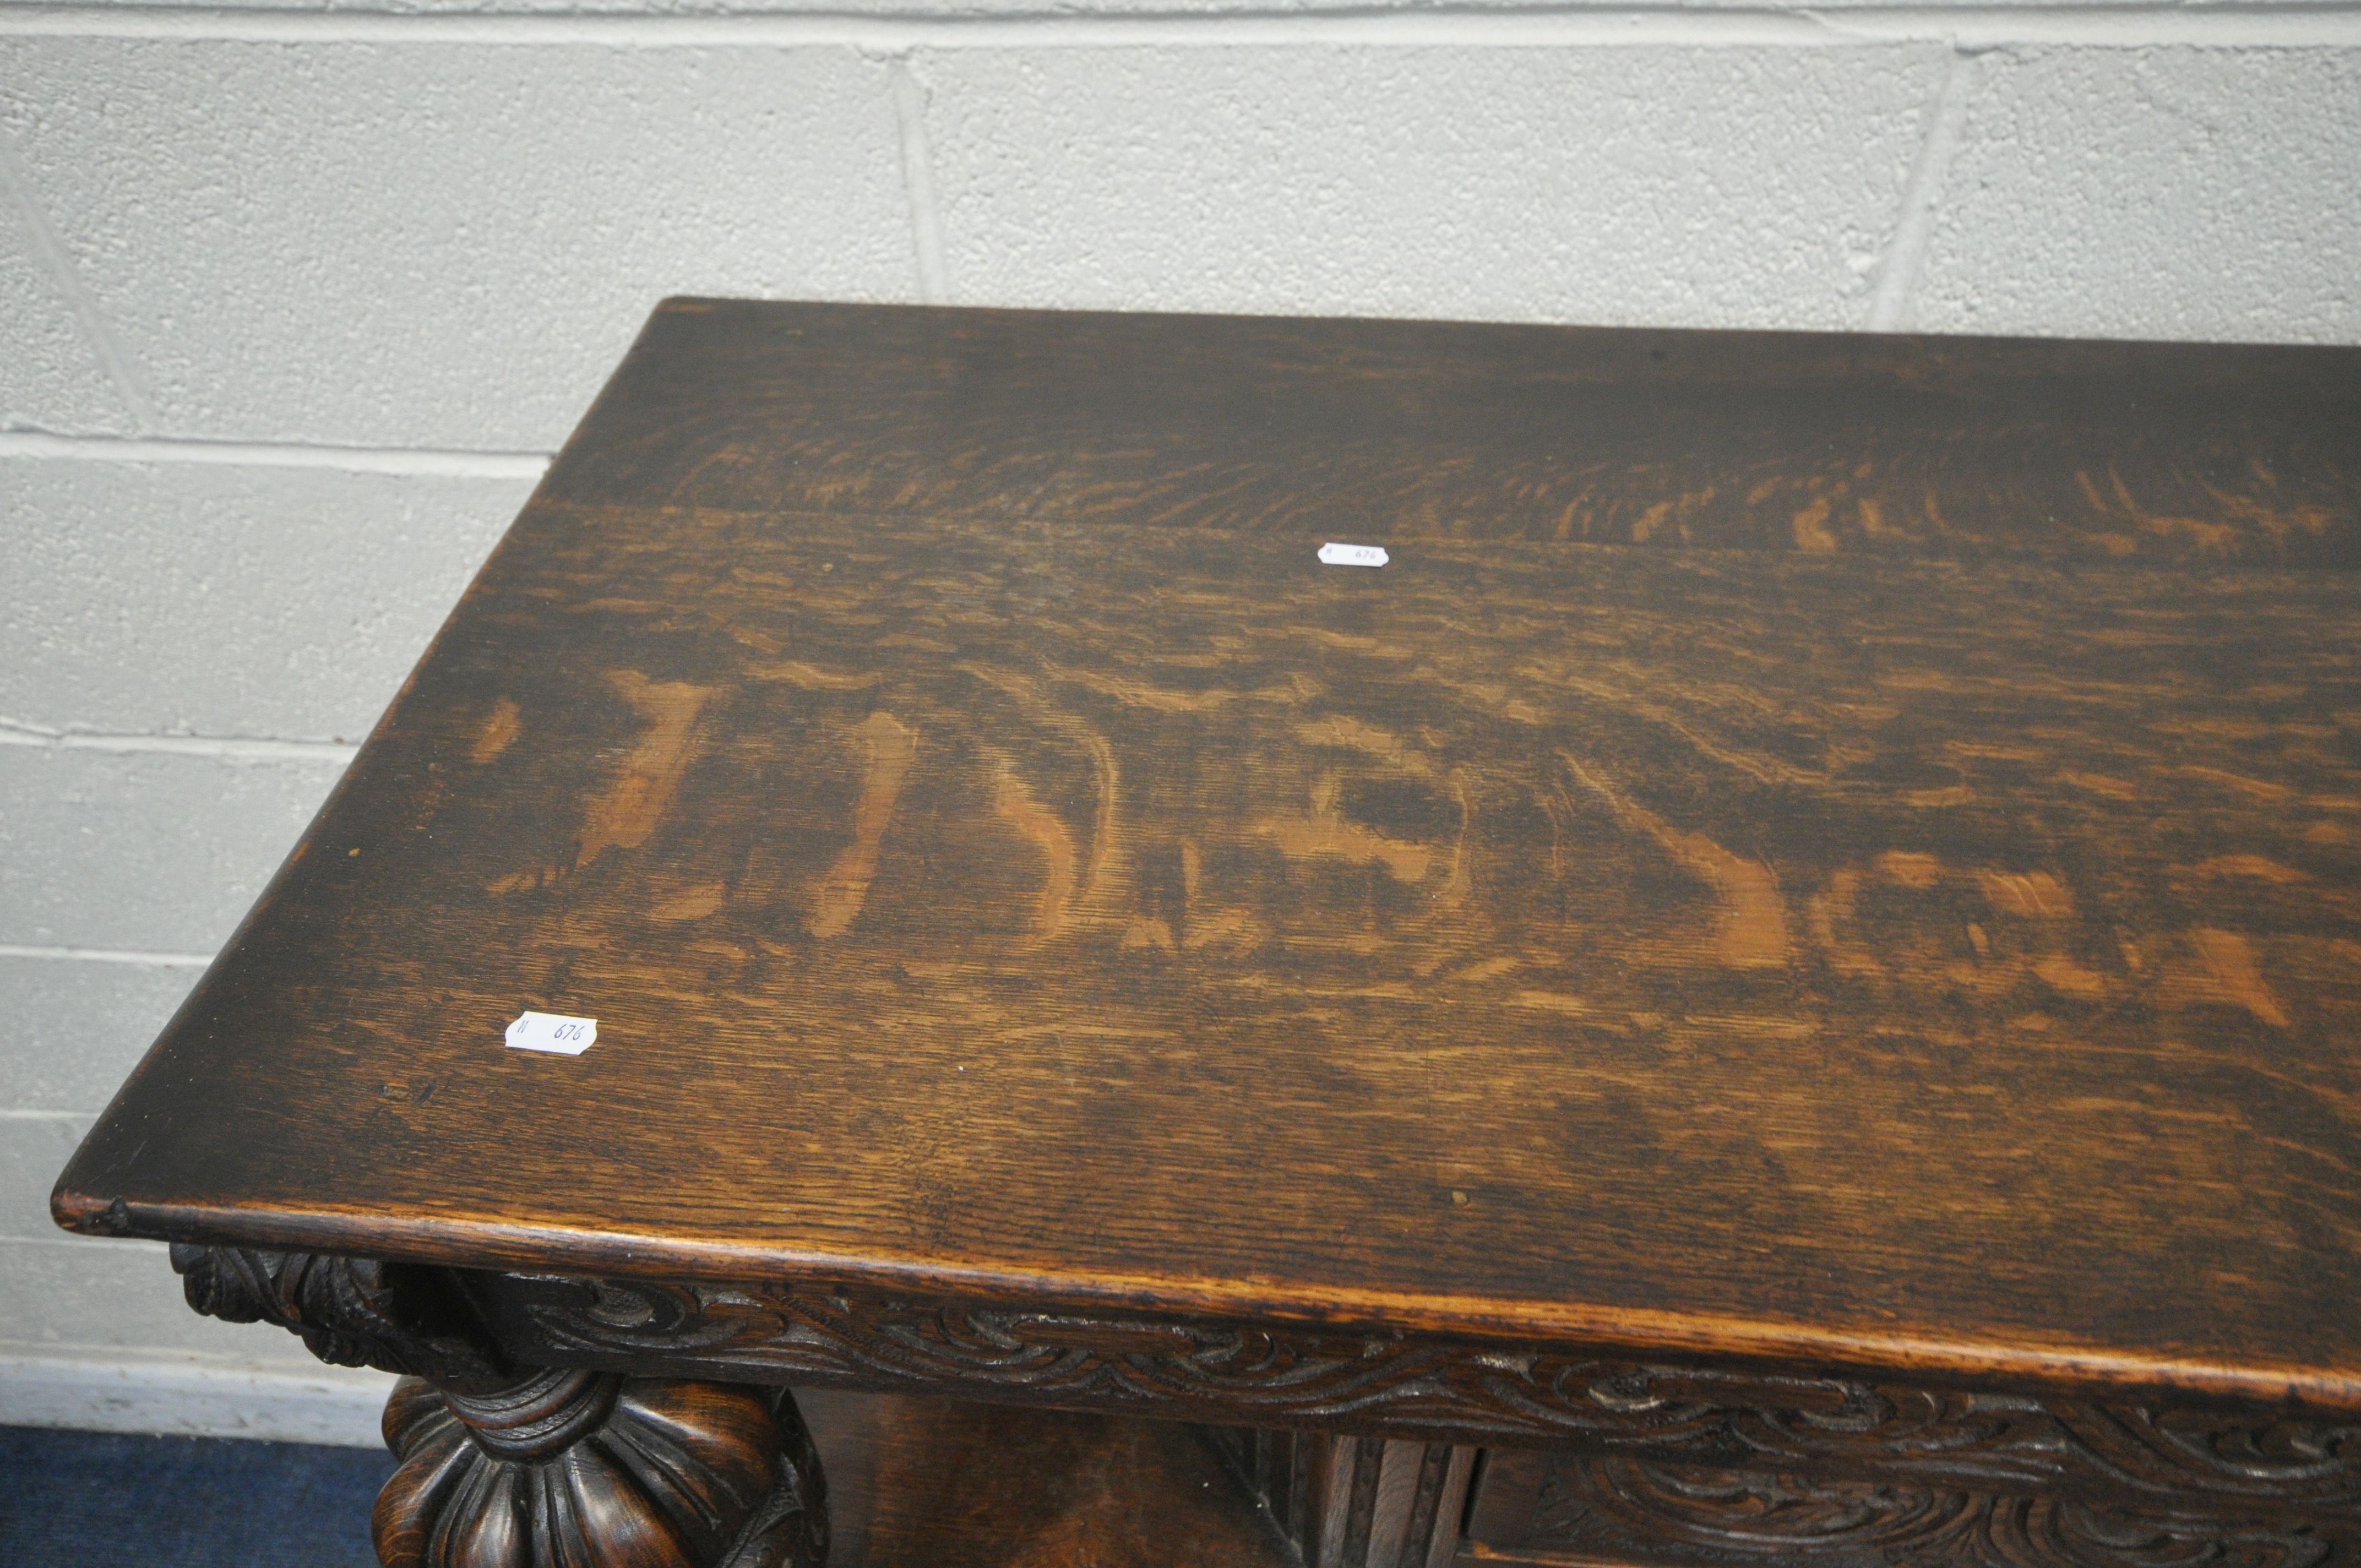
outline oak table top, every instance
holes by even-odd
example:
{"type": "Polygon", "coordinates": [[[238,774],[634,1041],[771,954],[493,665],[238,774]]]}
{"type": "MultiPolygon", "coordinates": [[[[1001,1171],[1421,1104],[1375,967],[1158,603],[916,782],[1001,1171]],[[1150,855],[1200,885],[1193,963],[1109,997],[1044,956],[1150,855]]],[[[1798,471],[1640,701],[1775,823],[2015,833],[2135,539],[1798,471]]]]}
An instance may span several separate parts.
{"type": "Polygon", "coordinates": [[[802,1279],[1073,1310],[1105,1308],[2086,1388],[2163,1389],[2361,1411],[2361,352],[975,311],[675,300],[662,306],[262,898],[60,1179],[57,1216],[81,1229],[584,1276],[802,1279]],[[521,1009],[596,1017],[598,1043],[574,1058],[505,1048],[521,1009]],[[1384,546],[1382,567],[1323,565],[1325,542],[1384,546]]]}

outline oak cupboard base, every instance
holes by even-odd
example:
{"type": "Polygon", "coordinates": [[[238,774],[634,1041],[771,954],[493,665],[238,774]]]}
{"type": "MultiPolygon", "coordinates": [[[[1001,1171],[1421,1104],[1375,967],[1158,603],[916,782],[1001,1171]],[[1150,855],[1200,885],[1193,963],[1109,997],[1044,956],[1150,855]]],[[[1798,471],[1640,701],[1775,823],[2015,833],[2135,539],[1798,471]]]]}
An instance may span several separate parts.
{"type": "Polygon", "coordinates": [[[1668,1568],[2324,1568],[2361,1557],[2361,1445],[2355,1426],[2295,1415],[1905,1388],[1836,1377],[1593,1362],[1378,1337],[1287,1333],[1111,1314],[1085,1317],[881,1300],[819,1289],[485,1274],[327,1255],[176,1245],[171,1256],[196,1310],[296,1331],[323,1360],[402,1372],[384,1423],[401,1465],[376,1508],[375,1539],[385,1568],[1477,1568],[1478,1563],[1668,1568]],[[1291,1426],[1236,1424],[1258,1412],[1286,1414],[1291,1426]]]}

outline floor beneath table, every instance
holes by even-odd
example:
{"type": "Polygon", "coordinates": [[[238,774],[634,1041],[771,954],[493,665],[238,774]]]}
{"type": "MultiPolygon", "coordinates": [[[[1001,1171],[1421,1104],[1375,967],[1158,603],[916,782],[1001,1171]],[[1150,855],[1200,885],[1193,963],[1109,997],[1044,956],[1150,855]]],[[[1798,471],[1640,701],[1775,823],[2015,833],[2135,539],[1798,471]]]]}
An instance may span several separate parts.
{"type": "Polygon", "coordinates": [[[368,1518],[377,1490],[392,1470],[392,1460],[379,1451],[233,1440],[146,1436],[0,1427],[0,1563],[9,1568],[374,1568],[368,1518]]]}
{"type": "MultiPolygon", "coordinates": [[[[1165,1423],[884,1397],[811,1392],[799,1396],[827,1470],[836,1536],[829,1568],[1291,1568],[1296,1560],[1269,1519],[1191,1430],[1165,1423]]],[[[136,1563],[140,1568],[374,1568],[366,1530],[370,1505],[392,1462],[376,1452],[287,1444],[0,1428],[0,1562],[11,1568],[71,1568],[136,1563]]]]}

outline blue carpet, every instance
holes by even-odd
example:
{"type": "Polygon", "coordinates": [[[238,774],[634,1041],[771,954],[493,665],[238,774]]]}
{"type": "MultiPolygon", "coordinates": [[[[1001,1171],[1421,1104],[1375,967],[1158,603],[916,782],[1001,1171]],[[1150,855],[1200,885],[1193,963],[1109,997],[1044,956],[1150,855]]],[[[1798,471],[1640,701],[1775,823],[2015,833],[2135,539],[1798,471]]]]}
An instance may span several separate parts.
{"type": "Polygon", "coordinates": [[[378,1491],[394,1466],[383,1451],[214,1439],[155,1437],[0,1426],[0,1563],[8,1568],[376,1568],[368,1521],[378,1491]]]}

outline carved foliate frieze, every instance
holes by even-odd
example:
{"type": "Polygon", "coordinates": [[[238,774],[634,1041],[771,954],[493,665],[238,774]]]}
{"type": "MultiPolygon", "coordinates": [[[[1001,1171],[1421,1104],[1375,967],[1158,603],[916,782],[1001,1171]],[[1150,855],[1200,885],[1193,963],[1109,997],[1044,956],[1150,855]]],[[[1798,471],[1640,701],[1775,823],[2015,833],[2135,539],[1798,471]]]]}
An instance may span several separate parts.
{"type": "Polygon", "coordinates": [[[2249,1500],[2257,1506],[2361,1510],[2361,1423],[2268,1413],[2250,1416],[2213,1407],[2162,1407],[1922,1387],[1895,1383],[1536,1358],[1532,1365],[1554,1408],[1609,1449],[1726,1464],[1784,1463],[1826,1471],[1860,1469],[2003,1487],[2038,1487],[2080,1481],[2113,1493],[2249,1500]]]}
{"type": "Polygon", "coordinates": [[[738,1376],[875,1388],[919,1388],[1094,1408],[1136,1408],[1268,1426],[1341,1425],[1368,1414],[1368,1424],[1522,1433],[1546,1430],[1525,1414],[1469,1400],[1451,1385],[1452,1351],[1383,1335],[1289,1333],[1181,1320],[920,1304],[812,1290],[533,1277],[501,1279],[495,1305],[504,1328],[552,1353],[738,1376]]]}
{"type": "Polygon", "coordinates": [[[1510,1353],[1446,1342],[1104,1313],[1067,1314],[890,1299],[813,1288],[533,1277],[502,1280],[498,1309],[506,1332],[555,1359],[664,1367],[680,1373],[884,1389],[905,1388],[1279,1427],[1316,1427],[1534,1444],[1697,1464],[1773,1466],[1820,1475],[1866,1475],[2022,1494],[2051,1490],[2169,1506],[2190,1500],[2261,1518],[2279,1509],[2361,1519],[2361,1423],[2189,1406],[2155,1409],[1823,1376],[1641,1365],[1581,1355],[1510,1353]]]}
{"type": "Polygon", "coordinates": [[[1705,1470],[1625,1455],[1552,1455],[1537,1509],[1512,1551],[1611,1555],[1639,1563],[1709,1562],[1795,1568],[2315,1568],[2349,1560],[2356,1539],[2347,1529],[2283,1520],[2225,1521],[2161,1516],[2070,1497],[2006,1496],[1885,1481],[1810,1478],[1769,1469],[1705,1470]]]}

